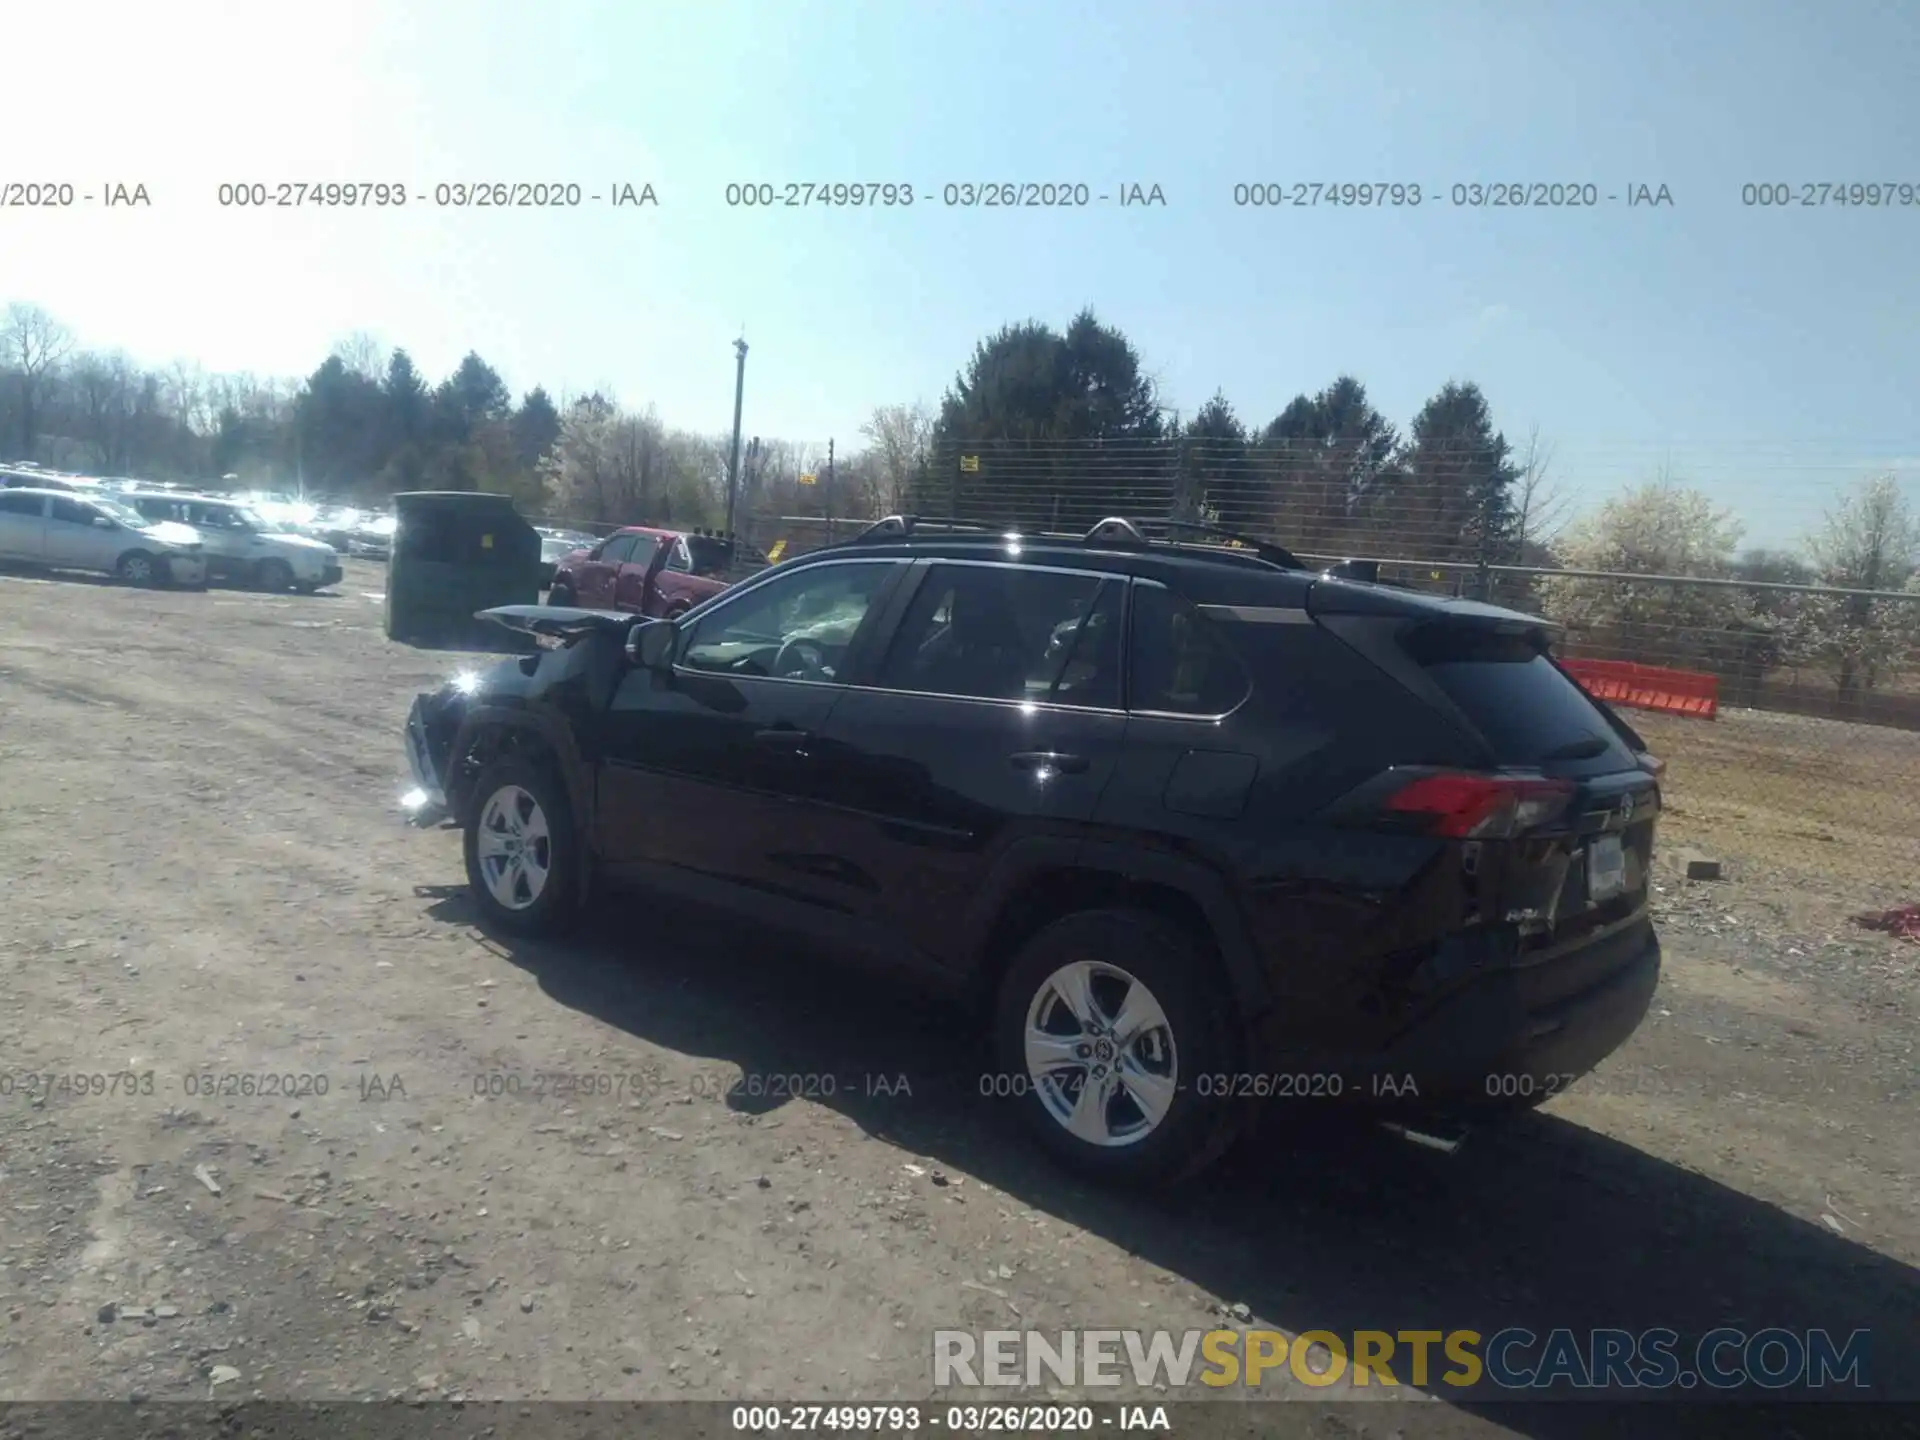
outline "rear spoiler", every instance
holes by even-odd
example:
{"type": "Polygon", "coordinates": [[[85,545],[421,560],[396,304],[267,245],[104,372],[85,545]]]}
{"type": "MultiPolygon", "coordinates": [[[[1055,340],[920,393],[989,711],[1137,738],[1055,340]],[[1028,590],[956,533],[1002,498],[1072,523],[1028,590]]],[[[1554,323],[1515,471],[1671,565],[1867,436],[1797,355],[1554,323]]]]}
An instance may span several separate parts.
{"type": "Polygon", "coordinates": [[[508,605],[476,612],[475,618],[493,622],[511,630],[572,641],[592,633],[605,633],[624,637],[642,618],[620,611],[537,605],[508,605]]]}

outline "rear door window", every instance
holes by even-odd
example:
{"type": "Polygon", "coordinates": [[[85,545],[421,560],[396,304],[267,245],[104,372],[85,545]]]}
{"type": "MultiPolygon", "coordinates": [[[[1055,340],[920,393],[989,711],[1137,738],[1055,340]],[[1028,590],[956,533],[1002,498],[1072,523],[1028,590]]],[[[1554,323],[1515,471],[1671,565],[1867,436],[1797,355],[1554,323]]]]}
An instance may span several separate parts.
{"type": "Polygon", "coordinates": [[[1208,717],[1223,715],[1236,708],[1251,690],[1247,674],[1213,626],[1196,608],[1156,582],[1140,581],[1134,587],[1128,708],[1136,712],[1208,717]]]}
{"type": "Polygon", "coordinates": [[[1406,647],[1415,660],[1483,735],[1500,765],[1539,767],[1564,774],[1597,774],[1634,768],[1637,762],[1620,735],[1594,702],[1525,637],[1459,627],[1442,627],[1416,633],[1406,647]]]}
{"type": "Polygon", "coordinates": [[[929,570],[898,628],[877,683],[883,688],[922,693],[1118,709],[1120,693],[1120,580],[1084,573],[998,565],[939,564],[929,570]]]}

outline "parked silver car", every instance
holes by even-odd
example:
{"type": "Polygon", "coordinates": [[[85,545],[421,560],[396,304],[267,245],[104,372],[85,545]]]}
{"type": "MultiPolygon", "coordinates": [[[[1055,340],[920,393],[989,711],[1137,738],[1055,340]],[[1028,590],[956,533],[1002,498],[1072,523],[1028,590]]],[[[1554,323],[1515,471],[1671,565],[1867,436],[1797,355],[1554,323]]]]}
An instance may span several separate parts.
{"type": "Polygon", "coordinates": [[[197,530],[170,521],[154,522],[117,499],[49,489],[11,488],[0,490],[0,559],[61,568],[110,573],[129,583],[143,585],[170,584],[191,587],[205,586],[207,573],[205,547],[197,530]]]}
{"type": "Polygon", "coordinates": [[[197,529],[205,544],[209,576],[276,591],[295,589],[306,593],[339,582],[344,574],[336,551],[325,542],[278,529],[246,506],[219,497],[151,491],[130,493],[120,498],[150,521],[175,521],[197,529]]]}

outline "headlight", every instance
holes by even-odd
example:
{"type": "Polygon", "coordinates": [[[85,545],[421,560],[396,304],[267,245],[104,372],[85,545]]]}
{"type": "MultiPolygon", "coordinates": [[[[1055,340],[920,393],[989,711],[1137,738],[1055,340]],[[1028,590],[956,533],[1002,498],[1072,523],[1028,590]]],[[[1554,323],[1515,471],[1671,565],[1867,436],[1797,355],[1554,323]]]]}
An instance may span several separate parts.
{"type": "Polygon", "coordinates": [[[464,696],[471,696],[480,690],[482,676],[476,671],[462,671],[454,676],[449,683],[456,692],[464,696]]]}

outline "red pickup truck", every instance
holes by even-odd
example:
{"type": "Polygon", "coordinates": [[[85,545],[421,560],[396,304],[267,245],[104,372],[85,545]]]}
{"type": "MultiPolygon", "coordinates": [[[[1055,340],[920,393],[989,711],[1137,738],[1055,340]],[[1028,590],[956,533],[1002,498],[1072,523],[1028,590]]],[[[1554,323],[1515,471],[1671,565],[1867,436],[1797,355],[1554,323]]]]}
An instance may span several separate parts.
{"type": "Polygon", "coordinates": [[[675,618],[702,601],[770,563],[765,555],[741,539],[703,530],[681,531],[635,526],[620,529],[588,549],[577,550],[558,561],[547,599],[548,605],[621,610],[653,618],[675,618]]]}

